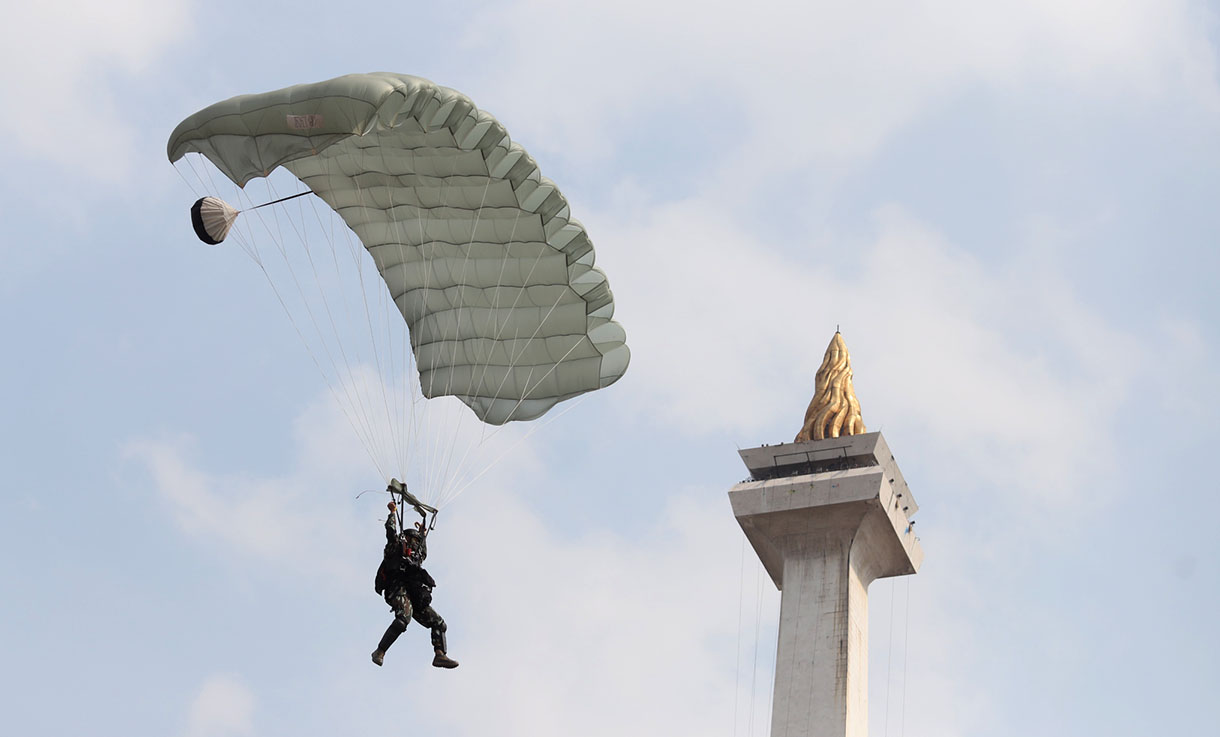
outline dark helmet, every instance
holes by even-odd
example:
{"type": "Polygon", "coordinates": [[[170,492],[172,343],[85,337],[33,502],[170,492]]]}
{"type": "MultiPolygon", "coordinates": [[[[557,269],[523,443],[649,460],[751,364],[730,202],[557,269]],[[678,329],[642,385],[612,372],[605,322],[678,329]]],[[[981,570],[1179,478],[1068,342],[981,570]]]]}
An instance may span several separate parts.
{"type": "Polygon", "coordinates": [[[403,553],[417,564],[422,563],[427,556],[426,533],[422,530],[422,526],[417,523],[415,526],[403,530],[402,535],[403,553]]]}

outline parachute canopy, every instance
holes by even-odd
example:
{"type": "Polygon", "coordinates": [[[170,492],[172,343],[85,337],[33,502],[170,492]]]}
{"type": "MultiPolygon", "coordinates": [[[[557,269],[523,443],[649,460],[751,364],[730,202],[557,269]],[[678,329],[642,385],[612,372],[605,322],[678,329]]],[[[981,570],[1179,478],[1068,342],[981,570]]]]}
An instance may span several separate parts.
{"type": "MultiPolygon", "coordinates": [[[[625,373],[630,358],[622,327],[612,320],[615,304],[605,275],[594,266],[595,252],[582,224],[571,218],[567,200],[495,118],[455,91],[412,76],[380,73],[351,75],[262,94],[240,96],[210,106],[184,120],[169,137],[168,156],[173,163],[189,152],[202,154],[239,187],[284,166],[342,217],[368,251],[407,325],[424,396],[457,396],[485,422],[496,424],[539,417],[560,401],[612,384],[625,373]]],[[[219,242],[237,214],[232,208],[204,200],[192,214],[197,228],[219,242]]]]}

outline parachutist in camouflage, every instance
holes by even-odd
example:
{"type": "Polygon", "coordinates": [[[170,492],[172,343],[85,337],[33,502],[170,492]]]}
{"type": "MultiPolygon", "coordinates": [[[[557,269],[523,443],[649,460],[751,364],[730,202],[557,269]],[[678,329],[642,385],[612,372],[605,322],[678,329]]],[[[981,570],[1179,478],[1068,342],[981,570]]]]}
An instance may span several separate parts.
{"type": "MultiPolygon", "coordinates": [[[[373,663],[382,665],[387,650],[407,627],[412,618],[431,630],[431,640],[435,655],[432,666],[443,668],[455,668],[459,663],[446,655],[446,622],[431,606],[432,590],[437,583],[422,566],[427,554],[426,538],[429,530],[422,521],[406,528],[397,515],[397,504],[392,500],[388,505],[389,513],[385,526],[387,541],[375,582],[375,591],[382,595],[396,617],[386,630],[372,656],[373,663]]],[[[422,507],[408,496],[400,483],[394,480],[388,489],[392,493],[402,494],[427,521],[422,507]]]]}

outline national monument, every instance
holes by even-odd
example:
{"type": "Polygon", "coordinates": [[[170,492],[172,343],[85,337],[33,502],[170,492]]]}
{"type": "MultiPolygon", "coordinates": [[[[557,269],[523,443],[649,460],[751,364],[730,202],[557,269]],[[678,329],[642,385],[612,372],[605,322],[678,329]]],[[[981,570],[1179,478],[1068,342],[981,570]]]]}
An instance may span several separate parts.
{"type": "Polygon", "coordinates": [[[851,360],[841,334],[835,333],[815,378],[815,393],[795,442],[740,450],[751,477],[728,491],[734,515],[775,585],[782,593],[770,737],[868,737],[868,586],[877,578],[917,573],[923,556],[910,519],[918,507],[881,432],[867,433],[852,383],[851,360]]]}

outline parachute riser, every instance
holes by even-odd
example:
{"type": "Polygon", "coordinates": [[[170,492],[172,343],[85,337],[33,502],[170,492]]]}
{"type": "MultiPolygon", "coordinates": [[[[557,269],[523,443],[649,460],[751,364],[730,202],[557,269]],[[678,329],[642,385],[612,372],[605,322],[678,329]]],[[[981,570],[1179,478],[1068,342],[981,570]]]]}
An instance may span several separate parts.
{"type": "Polygon", "coordinates": [[[408,491],[404,485],[393,480],[386,490],[401,502],[398,506],[397,522],[400,533],[405,529],[405,507],[409,506],[421,515],[424,526],[425,534],[430,533],[435,526],[438,509],[429,505],[425,504],[408,491]],[[427,518],[430,512],[432,521],[427,518]]]}
{"type": "Polygon", "coordinates": [[[297,198],[308,195],[313,194],[311,190],[284,197],[258,205],[248,208],[244,211],[251,211],[297,198]]]}

